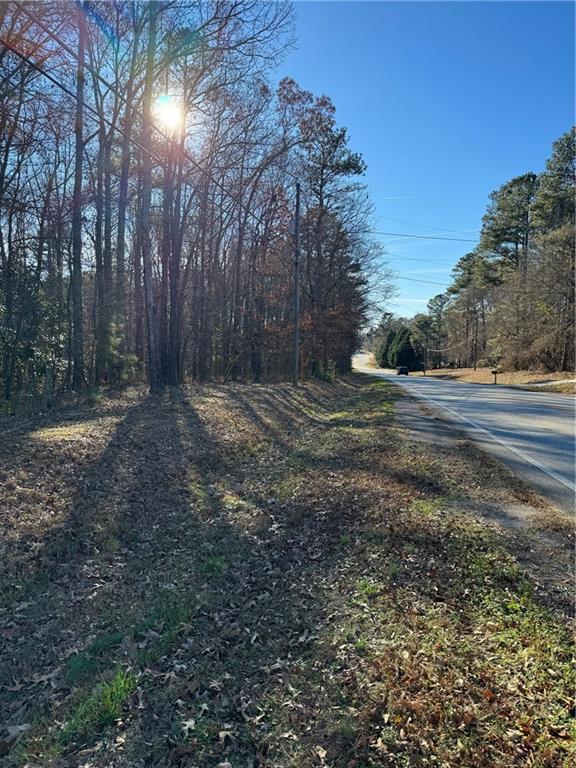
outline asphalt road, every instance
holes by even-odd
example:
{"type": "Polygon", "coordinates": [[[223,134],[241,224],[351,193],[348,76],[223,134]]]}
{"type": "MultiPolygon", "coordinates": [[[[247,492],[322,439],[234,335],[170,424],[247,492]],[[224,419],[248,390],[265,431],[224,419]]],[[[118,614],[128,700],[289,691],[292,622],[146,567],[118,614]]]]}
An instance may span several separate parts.
{"type": "Polygon", "coordinates": [[[469,384],[425,377],[419,375],[397,376],[395,372],[367,367],[367,355],[359,354],[354,359],[354,369],[387,379],[401,386],[411,395],[424,401],[443,418],[449,421],[491,454],[501,460],[543,495],[565,510],[574,512],[576,495],[576,441],[575,437],[576,397],[526,391],[499,386],[469,384]]]}

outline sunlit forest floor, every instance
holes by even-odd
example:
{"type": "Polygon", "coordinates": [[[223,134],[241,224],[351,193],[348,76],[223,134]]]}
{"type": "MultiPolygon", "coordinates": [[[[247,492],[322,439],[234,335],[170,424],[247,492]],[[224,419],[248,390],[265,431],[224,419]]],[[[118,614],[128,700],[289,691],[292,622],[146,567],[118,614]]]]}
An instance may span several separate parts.
{"type": "Polygon", "coordinates": [[[415,441],[394,417],[398,390],[385,382],[354,376],[332,383],[307,383],[296,391],[286,385],[239,385],[192,387],[153,399],[133,391],[86,408],[69,409],[23,422],[7,421],[0,442],[0,510],[2,530],[0,557],[0,762],[9,766],[103,767],[274,768],[401,766],[569,766],[574,758],[574,677],[570,634],[572,526],[495,462],[464,442],[437,446],[415,441]]]}

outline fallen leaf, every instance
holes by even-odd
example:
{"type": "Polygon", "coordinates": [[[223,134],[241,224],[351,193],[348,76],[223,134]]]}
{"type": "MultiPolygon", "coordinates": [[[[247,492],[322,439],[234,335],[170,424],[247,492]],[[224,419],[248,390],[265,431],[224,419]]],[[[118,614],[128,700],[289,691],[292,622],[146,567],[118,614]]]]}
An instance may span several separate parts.
{"type": "Polygon", "coordinates": [[[482,695],[486,700],[490,702],[494,701],[496,697],[493,691],[487,688],[482,691],[482,695]]]}
{"type": "Polygon", "coordinates": [[[315,746],[314,749],[315,754],[319,757],[322,762],[324,762],[325,758],[326,758],[327,752],[323,747],[319,746],[315,746]]]}
{"type": "Polygon", "coordinates": [[[5,690],[11,692],[17,692],[21,690],[24,686],[23,682],[19,681],[17,681],[11,686],[5,686],[5,690]]]}
{"type": "Polygon", "coordinates": [[[23,725],[9,726],[6,728],[9,738],[18,738],[24,733],[32,728],[32,724],[21,724],[23,725]]]}
{"type": "Polygon", "coordinates": [[[194,719],[189,719],[187,720],[181,721],[181,725],[182,729],[183,730],[185,735],[188,736],[190,732],[194,730],[196,724],[194,719]]]}

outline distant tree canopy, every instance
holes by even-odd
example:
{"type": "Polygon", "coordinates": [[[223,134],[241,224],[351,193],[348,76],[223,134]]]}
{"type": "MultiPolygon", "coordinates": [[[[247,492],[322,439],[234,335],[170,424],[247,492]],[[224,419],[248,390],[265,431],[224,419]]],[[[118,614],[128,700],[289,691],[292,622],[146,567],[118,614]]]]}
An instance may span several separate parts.
{"type": "Polygon", "coordinates": [[[422,353],[413,330],[408,325],[400,324],[395,319],[389,318],[386,323],[387,329],[375,350],[375,356],[378,365],[383,368],[405,366],[414,371],[420,369],[423,363],[422,353]]]}
{"type": "MultiPolygon", "coordinates": [[[[484,218],[478,247],[460,258],[453,270],[453,280],[447,291],[431,299],[425,312],[406,322],[387,314],[373,337],[374,350],[380,363],[380,350],[390,331],[396,332],[399,321],[411,329],[411,338],[424,357],[423,361],[428,367],[490,365],[501,365],[508,369],[539,368],[555,371],[575,370],[575,257],[576,129],[573,128],[555,142],[544,172],[539,175],[528,173],[510,180],[493,192],[484,218]]],[[[394,365],[390,345],[385,348],[388,365],[394,365]]]]}
{"type": "Polygon", "coordinates": [[[395,329],[389,329],[386,333],[378,349],[376,356],[377,362],[379,366],[384,368],[392,365],[389,360],[389,354],[397,333],[395,329]]]}
{"type": "Polygon", "coordinates": [[[409,370],[414,371],[420,368],[421,363],[420,358],[413,344],[412,336],[412,332],[409,327],[405,327],[396,333],[394,340],[388,353],[388,361],[392,367],[406,366],[409,370]]]}
{"type": "Polygon", "coordinates": [[[305,376],[347,369],[367,316],[370,267],[380,250],[369,234],[371,207],[359,178],[366,168],[361,156],[350,149],[346,130],[336,124],[334,104],[325,96],[315,97],[288,77],[274,90],[267,78],[292,40],[293,12],[290,3],[172,3],[84,2],[64,4],[1,3],[3,47],[0,51],[0,396],[9,407],[24,398],[48,400],[67,389],[148,378],[152,391],[184,379],[286,378],[291,368],[294,315],[294,238],[291,232],[296,179],[302,185],[300,284],[302,370],[305,376]]]}

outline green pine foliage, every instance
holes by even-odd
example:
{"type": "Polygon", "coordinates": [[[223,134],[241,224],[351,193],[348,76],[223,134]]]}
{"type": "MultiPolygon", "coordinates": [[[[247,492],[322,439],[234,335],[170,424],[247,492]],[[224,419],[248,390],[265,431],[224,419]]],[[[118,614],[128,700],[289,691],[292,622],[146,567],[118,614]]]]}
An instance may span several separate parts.
{"type": "Polygon", "coordinates": [[[422,363],[422,359],[413,342],[412,332],[409,327],[405,327],[397,333],[388,355],[389,362],[391,367],[407,366],[410,371],[420,370],[422,363]]]}
{"type": "Polygon", "coordinates": [[[382,368],[388,367],[392,364],[389,361],[389,353],[397,333],[394,329],[388,331],[381,344],[378,350],[376,357],[377,363],[382,368]]]}

